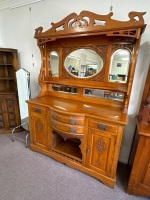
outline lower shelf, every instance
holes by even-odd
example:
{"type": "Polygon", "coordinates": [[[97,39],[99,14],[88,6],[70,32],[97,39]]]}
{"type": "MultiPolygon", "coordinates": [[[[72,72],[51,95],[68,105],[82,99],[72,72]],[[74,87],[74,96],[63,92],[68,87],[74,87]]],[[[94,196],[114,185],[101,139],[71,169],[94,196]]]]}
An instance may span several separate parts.
{"type": "Polygon", "coordinates": [[[80,145],[76,142],[69,140],[64,141],[63,139],[61,140],[60,140],[58,144],[53,148],[54,151],[67,156],[68,157],[74,158],[76,160],[80,161],[82,160],[82,156],[79,146],[80,145]]]}

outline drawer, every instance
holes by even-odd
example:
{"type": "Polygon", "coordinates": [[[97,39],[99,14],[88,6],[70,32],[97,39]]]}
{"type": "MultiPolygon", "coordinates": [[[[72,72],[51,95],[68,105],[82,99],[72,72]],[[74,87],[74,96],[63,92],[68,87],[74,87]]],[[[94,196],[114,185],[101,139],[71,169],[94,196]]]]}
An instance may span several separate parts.
{"type": "Polygon", "coordinates": [[[43,107],[40,107],[32,106],[30,110],[32,110],[30,111],[38,114],[46,115],[47,113],[47,109],[43,107]]]}
{"type": "Polygon", "coordinates": [[[83,134],[84,126],[75,125],[71,125],[59,122],[53,119],[52,118],[51,124],[52,128],[55,128],[61,131],[63,131],[71,133],[79,134],[83,134]]]}
{"type": "Polygon", "coordinates": [[[116,125],[110,124],[106,122],[100,120],[96,121],[98,120],[89,119],[89,127],[97,129],[103,131],[109,131],[107,132],[117,133],[118,129],[118,126],[116,125]]]}
{"type": "Polygon", "coordinates": [[[51,112],[51,119],[53,119],[60,122],[72,125],[84,125],[84,117],[80,116],[67,115],[55,112],[51,112]]]}

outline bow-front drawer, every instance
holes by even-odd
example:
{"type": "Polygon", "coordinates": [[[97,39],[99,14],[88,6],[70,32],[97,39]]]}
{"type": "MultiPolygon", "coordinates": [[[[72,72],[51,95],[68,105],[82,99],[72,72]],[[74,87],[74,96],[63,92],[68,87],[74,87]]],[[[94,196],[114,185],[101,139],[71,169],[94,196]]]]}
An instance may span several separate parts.
{"type": "Polygon", "coordinates": [[[103,131],[112,132],[113,133],[117,133],[118,130],[118,126],[116,125],[110,124],[106,122],[99,120],[97,120],[89,119],[89,127],[97,129],[103,131]]]}
{"type": "Polygon", "coordinates": [[[84,117],[82,116],[78,116],[63,114],[64,113],[51,112],[51,119],[64,123],[72,125],[84,125],[84,117]]]}
{"type": "Polygon", "coordinates": [[[52,118],[51,124],[52,128],[57,129],[61,131],[63,131],[68,132],[74,134],[83,134],[84,127],[83,126],[75,125],[71,125],[59,122],[53,119],[52,118]]]}

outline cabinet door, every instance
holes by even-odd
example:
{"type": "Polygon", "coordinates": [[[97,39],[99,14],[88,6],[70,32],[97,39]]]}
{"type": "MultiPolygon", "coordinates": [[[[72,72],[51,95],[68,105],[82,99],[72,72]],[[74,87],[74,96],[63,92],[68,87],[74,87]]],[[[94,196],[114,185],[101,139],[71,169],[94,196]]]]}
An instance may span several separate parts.
{"type": "Polygon", "coordinates": [[[16,127],[18,125],[17,120],[17,116],[16,105],[15,107],[16,101],[17,101],[15,97],[11,96],[13,97],[5,97],[5,101],[7,116],[7,129],[10,129],[16,127]]]}
{"type": "Polygon", "coordinates": [[[43,149],[46,149],[48,137],[47,126],[46,116],[44,115],[39,115],[35,113],[32,113],[31,116],[31,125],[30,123],[31,131],[31,136],[33,141],[31,143],[33,142],[33,144],[43,149]]]}
{"type": "Polygon", "coordinates": [[[87,150],[86,163],[87,167],[91,168],[92,170],[96,171],[101,174],[109,176],[110,175],[113,159],[115,147],[116,135],[110,133],[105,131],[100,131],[96,129],[89,128],[88,138],[87,147],[86,152],[87,150]]]}

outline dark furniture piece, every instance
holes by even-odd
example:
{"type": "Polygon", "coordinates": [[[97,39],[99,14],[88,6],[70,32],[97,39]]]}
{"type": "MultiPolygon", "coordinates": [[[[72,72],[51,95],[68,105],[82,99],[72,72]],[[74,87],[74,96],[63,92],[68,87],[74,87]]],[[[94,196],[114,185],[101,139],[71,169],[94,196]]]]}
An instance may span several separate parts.
{"type": "Polygon", "coordinates": [[[134,161],[132,165],[132,168],[128,185],[127,192],[130,194],[134,194],[134,195],[150,197],[150,66],[149,69],[145,86],[143,94],[142,101],[140,109],[139,114],[137,117],[137,129],[134,142],[134,145],[132,149],[132,155],[131,160],[132,162],[132,157],[134,157],[134,161]]]}
{"type": "Polygon", "coordinates": [[[2,48],[0,48],[0,133],[6,133],[11,132],[11,130],[15,127],[20,124],[20,118],[18,100],[17,91],[16,76],[15,72],[19,69],[18,58],[18,53],[16,49],[2,48]]]}

